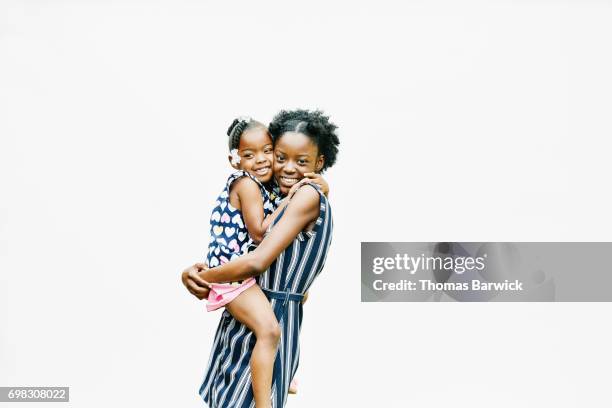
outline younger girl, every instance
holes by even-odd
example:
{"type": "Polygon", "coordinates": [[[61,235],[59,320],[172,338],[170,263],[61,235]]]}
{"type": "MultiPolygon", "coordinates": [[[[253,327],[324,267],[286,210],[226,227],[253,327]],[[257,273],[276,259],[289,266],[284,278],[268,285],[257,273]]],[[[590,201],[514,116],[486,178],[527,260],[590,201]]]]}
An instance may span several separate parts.
{"type": "MultiPolygon", "coordinates": [[[[233,168],[238,170],[228,178],[224,189],[218,198],[210,220],[211,225],[207,261],[209,268],[221,265],[248,252],[248,246],[261,241],[266,230],[272,219],[271,214],[279,205],[279,196],[271,192],[263,185],[272,179],[273,151],[273,142],[266,127],[261,123],[249,118],[239,118],[234,120],[228,131],[230,154],[228,158],[233,168]]],[[[228,312],[252,331],[257,339],[250,360],[254,398],[257,408],[271,407],[270,399],[273,367],[280,331],[278,322],[273,312],[269,301],[256,283],[253,277],[239,282],[211,284],[206,310],[211,311],[224,306],[228,312]]]]}

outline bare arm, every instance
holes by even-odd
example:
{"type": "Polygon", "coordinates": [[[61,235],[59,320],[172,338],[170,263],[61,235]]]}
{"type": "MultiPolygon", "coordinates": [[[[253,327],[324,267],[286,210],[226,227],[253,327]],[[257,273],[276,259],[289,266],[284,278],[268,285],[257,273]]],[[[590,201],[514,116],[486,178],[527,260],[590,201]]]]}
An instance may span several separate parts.
{"type": "Polygon", "coordinates": [[[286,207],[295,191],[299,188],[304,184],[309,183],[318,185],[322,192],[327,198],[329,191],[329,186],[326,180],[319,174],[314,172],[312,173],[304,173],[305,178],[300,181],[290,189],[290,191],[288,195],[282,202],[279,206],[272,214],[265,218],[263,225],[265,226],[264,231],[267,231],[268,227],[278,216],[282,210],[286,207]]]}
{"type": "Polygon", "coordinates": [[[265,218],[263,223],[264,229],[266,232],[268,228],[271,223],[277,218],[280,213],[287,205],[289,201],[289,199],[285,198],[281,203],[274,212],[265,218]]]}
{"type": "Polygon", "coordinates": [[[313,183],[318,185],[325,196],[328,197],[329,193],[329,185],[325,179],[319,174],[317,173],[304,173],[305,177],[313,183]]]}
{"type": "Polygon", "coordinates": [[[265,222],[263,205],[259,186],[254,181],[247,177],[243,177],[235,182],[234,188],[240,203],[240,207],[250,238],[257,243],[261,242],[269,224],[265,222]]]}
{"type": "Polygon", "coordinates": [[[300,232],[319,216],[319,194],[312,188],[300,188],[292,199],[283,216],[267,236],[255,250],[221,266],[199,272],[199,276],[207,282],[227,282],[240,280],[261,274],[270,266],[283,250],[287,248],[300,232]]]}

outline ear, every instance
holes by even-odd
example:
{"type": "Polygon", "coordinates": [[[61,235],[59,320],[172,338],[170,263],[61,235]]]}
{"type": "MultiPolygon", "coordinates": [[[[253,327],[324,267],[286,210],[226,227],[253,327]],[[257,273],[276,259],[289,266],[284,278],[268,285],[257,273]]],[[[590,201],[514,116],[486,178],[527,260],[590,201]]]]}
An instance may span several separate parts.
{"type": "Polygon", "coordinates": [[[319,173],[323,167],[325,162],[324,156],[323,155],[319,155],[316,162],[315,169],[317,173],[319,173]]]}
{"type": "Polygon", "coordinates": [[[240,168],[238,164],[236,164],[232,163],[232,155],[228,155],[228,160],[231,166],[236,170],[240,170],[240,168]]]}

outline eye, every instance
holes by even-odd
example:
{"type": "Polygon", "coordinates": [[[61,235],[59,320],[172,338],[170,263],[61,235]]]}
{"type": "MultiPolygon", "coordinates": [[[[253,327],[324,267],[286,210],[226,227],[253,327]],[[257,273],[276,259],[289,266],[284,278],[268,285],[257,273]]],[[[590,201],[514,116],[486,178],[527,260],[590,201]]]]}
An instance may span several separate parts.
{"type": "Polygon", "coordinates": [[[244,156],[245,159],[249,159],[253,158],[253,154],[249,153],[245,155],[244,156]]]}
{"type": "Polygon", "coordinates": [[[269,154],[273,152],[273,149],[271,148],[266,148],[264,151],[265,154],[269,154]]]}
{"type": "Polygon", "coordinates": [[[276,159],[278,160],[276,161],[283,162],[285,160],[284,156],[280,155],[277,155],[276,159]]]}
{"type": "Polygon", "coordinates": [[[299,161],[298,159],[298,164],[301,165],[306,165],[306,160],[300,159],[299,161]]]}

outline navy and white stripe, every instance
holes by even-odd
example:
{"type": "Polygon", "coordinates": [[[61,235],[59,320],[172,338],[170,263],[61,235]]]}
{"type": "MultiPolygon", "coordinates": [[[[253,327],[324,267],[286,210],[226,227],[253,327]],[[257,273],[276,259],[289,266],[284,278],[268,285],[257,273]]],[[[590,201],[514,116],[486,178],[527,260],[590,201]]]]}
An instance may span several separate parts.
{"type": "MultiPolygon", "coordinates": [[[[307,183],[319,191],[320,213],[313,230],[300,232],[290,246],[286,248],[265,272],[257,278],[258,283],[271,302],[272,306],[281,328],[281,336],[274,366],[272,390],[272,408],[281,408],[285,406],[290,382],[298,368],[299,360],[299,337],[303,312],[301,300],[313,281],[322,271],[331,241],[333,226],[331,210],[327,199],[316,186],[307,183]]],[[[250,358],[256,340],[251,331],[232,317],[229,312],[224,311],[217,329],[210,359],[203,383],[198,392],[210,408],[251,408],[255,407],[251,383],[250,358]]],[[[275,221],[275,225],[284,213],[284,209],[275,221]]]]}

